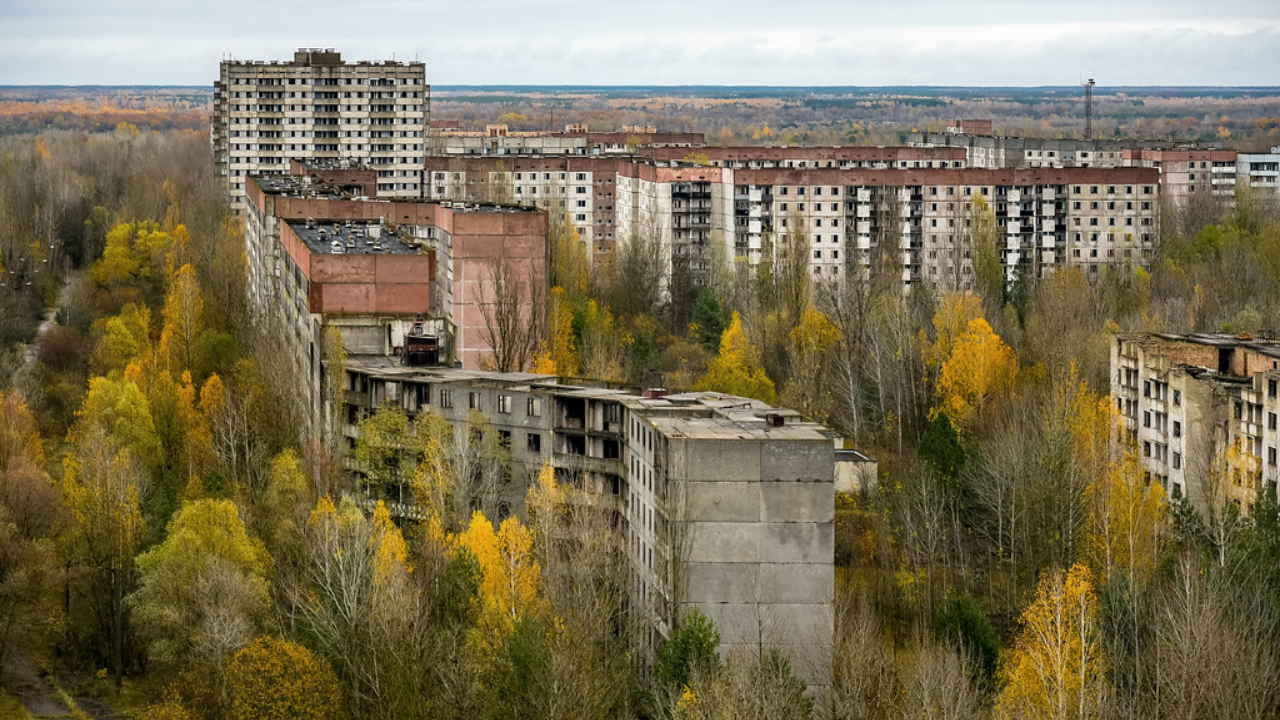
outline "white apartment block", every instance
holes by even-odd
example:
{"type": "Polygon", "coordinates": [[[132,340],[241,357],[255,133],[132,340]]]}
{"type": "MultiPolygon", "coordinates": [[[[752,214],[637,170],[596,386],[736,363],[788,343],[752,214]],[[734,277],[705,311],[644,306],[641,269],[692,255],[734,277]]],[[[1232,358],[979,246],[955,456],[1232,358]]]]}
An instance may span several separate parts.
{"type": "Polygon", "coordinates": [[[413,198],[422,197],[422,175],[429,118],[430,87],[425,83],[425,65],[420,62],[377,61],[343,62],[341,54],[331,49],[298,49],[292,61],[222,61],[215,89],[211,136],[216,162],[227,182],[234,209],[243,213],[246,178],[250,175],[287,174],[290,159],[322,159],[347,160],[368,165],[377,171],[379,196],[413,198]]]}
{"type": "Polygon", "coordinates": [[[1268,197],[1273,200],[1280,199],[1280,147],[1271,148],[1271,153],[1259,153],[1255,154],[1241,153],[1237,156],[1236,178],[1238,183],[1246,183],[1256,191],[1259,197],[1268,197]]]}

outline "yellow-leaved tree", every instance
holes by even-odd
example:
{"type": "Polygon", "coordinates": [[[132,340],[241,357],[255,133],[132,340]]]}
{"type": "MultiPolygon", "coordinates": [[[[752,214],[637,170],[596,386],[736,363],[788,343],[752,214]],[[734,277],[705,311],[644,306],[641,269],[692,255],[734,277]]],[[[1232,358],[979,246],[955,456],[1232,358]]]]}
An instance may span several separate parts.
{"type": "Polygon", "coordinates": [[[232,717],[238,720],[330,720],[340,716],[341,700],[338,680],[330,664],[304,647],[282,639],[264,637],[253,641],[238,651],[232,659],[227,672],[232,717]]]}
{"type": "Polygon", "coordinates": [[[178,269],[171,277],[162,312],[163,326],[161,337],[162,356],[168,363],[169,371],[176,373],[192,367],[196,339],[204,329],[204,301],[193,267],[187,264],[178,269]]]}
{"type": "Polygon", "coordinates": [[[94,323],[95,334],[99,336],[90,359],[92,372],[97,375],[107,375],[120,372],[150,349],[151,312],[144,303],[126,303],[118,315],[109,317],[94,323]]]}
{"type": "Polygon", "coordinates": [[[538,593],[541,568],[532,555],[533,535],[515,517],[507,518],[496,532],[491,522],[478,510],[473,516],[467,529],[451,538],[454,553],[470,553],[480,574],[480,583],[473,607],[476,641],[484,647],[498,649],[514,629],[516,621],[526,615],[538,615],[543,608],[538,593]]]}
{"type": "Polygon", "coordinates": [[[938,386],[939,402],[933,413],[944,411],[962,431],[972,431],[990,403],[1012,392],[1018,371],[1018,364],[1014,353],[992,329],[984,318],[975,318],[955,341],[952,351],[942,366],[938,386]]]}
{"type": "Polygon", "coordinates": [[[939,376],[943,365],[951,356],[956,341],[968,328],[972,321],[983,317],[981,301],[975,294],[967,292],[955,292],[942,295],[932,321],[935,331],[935,338],[932,344],[922,343],[924,360],[935,378],[939,376]]]}
{"type": "Polygon", "coordinates": [[[721,338],[719,354],[709,362],[706,374],[695,385],[696,390],[708,390],[757,399],[773,405],[776,399],[776,387],[767,375],[757,356],[755,349],[749,344],[739,316],[735,310],[730,325],[721,338]]]}
{"type": "Polygon", "coordinates": [[[558,375],[570,377],[578,375],[578,359],[573,330],[574,311],[564,289],[558,286],[551,289],[550,316],[549,314],[550,340],[549,345],[535,355],[532,372],[558,375]]]}
{"type": "Polygon", "coordinates": [[[1001,691],[996,704],[996,717],[1057,720],[1096,718],[1111,692],[1096,614],[1097,602],[1090,571],[1084,565],[1075,565],[1066,573],[1057,568],[1044,572],[1035,599],[1020,618],[1020,628],[1010,659],[1004,666],[1001,691]]]}
{"type": "Polygon", "coordinates": [[[1130,448],[1118,461],[1109,464],[1108,471],[1089,485],[1086,491],[1087,514],[1084,541],[1084,553],[1092,569],[1101,577],[1108,577],[1117,570],[1125,571],[1130,583],[1143,583],[1153,575],[1160,552],[1166,508],[1163,488],[1159,483],[1145,481],[1135,452],[1130,448]]]}
{"type": "Polygon", "coordinates": [[[171,522],[164,541],[136,558],[140,579],[138,591],[130,598],[152,660],[181,668],[197,670],[195,677],[217,678],[231,653],[251,638],[256,625],[265,620],[269,601],[269,586],[265,579],[269,558],[260,543],[248,534],[234,503],[229,500],[204,499],[184,504],[171,522]]]}
{"type": "Polygon", "coordinates": [[[824,313],[811,306],[803,312],[799,323],[790,333],[790,345],[789,349],[791,376],[784,389],[783,396],[785,402],[806,417],[817,422],[825,423],[829,420],[833,404],[833,398],[830,391],[831,384],[823,371],[828,368],[831,351],[841,337],[841,332],[824,313]]]}

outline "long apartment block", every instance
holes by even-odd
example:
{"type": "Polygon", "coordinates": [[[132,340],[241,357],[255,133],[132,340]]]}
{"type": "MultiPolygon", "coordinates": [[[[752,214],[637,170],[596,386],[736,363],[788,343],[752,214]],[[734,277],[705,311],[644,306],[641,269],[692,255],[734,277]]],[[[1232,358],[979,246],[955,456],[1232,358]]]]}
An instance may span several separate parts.
{"type": "Polygon", "coordinates": [[[695,164],[674,149],[646,149],[636,158],[512,157],[431,158],[427,165],[428,193],[437,198],[500,198],[563,213],[597,256],[635,237],[655,237],[668,249],[672,265],[683,264],[697,281],[705,281],[717,259],[760,263],[781,234],[802,233],[815,279],[840,282],[851,273],[866,272],[875,252],[891,252],[905,288],[926,281],[947,289],[969,287],[973,281],[971,257],[973,199],[981,193],[994,213],[998,247],[1010,282],[1020,273],[1039,278],[1061,267],[1079,266],[1091,274],[1106,266],[1147,265],[1158,236],[1160,173],[1154,168],[1048,168],[992,170],[968,168],[962,151],[955,148],[705,148],[695,164]]]}
{"type": "Polygon", "coordinates": [[[330,49],[298,49],[292,61],[223,60],[215,87],[211,139],[218,166],[227,183],[234,209],[242,211],[249,175],[285,174],[290,160],[344,160],[366,164],[377,172],[377,191],[384,196],[422,197],[421,179],[429,120],[430,87],[425,80],[425,66],[422,62],[378,61],[344,62],[340,53],[330,49]]]}
{"type": "Polygon", "coordinates": [[[355,438],[357,420],[378,406],[394,405],[412,416],[432,410],[451,423],[458,438],[469,438],[468,424],[477,412],[483,414],[511,453],[512,479],[480,500],[499,518],[522,511],[525,493],[544,462],[554,467],[560,480],[586,490],[609,515],[621,561],[630,581],[629,610],[637,655],[648,660],[679,614],[695,606],[713,620],[721,634],[721,651],[778,647],[811,687],[829,683],[834,581],[834,500],[837,465],[848,464],[848,451],[838,452],[835,434],[789,410],[772,408],[758,401],[711,392],[672,394],[657,389],[638,393],[608,388],[561,384],[554,376],[411,366],[394,357],[352,355],[347,358],[346,411],[348,437],[355,438]]]}
{"type": "Polygon", "coordinates": [[[1135,445],[1145,477],[1161,483],[1172,497],[1187,496],[1192,505],[1202,510],[1215,498],[1227,498],[1246,513],[1262,492],[1275,497],[1280,479],[1280,420],[1280,342],[1269,336],[1209,334],[1134,333],[1117,335],[1111,347],[1111,395],[1128,438],[1135,445]],[[1224,483],[1214,485],[1214,473],[1223,473],[1227,449],[1235,446],[1241,472],[1226,474],[1224,483]]]}

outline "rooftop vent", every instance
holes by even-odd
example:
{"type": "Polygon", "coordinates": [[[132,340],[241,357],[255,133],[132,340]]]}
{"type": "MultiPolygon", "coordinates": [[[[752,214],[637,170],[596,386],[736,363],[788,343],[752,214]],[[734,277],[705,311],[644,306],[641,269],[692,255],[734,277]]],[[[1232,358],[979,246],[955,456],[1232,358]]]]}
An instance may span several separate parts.
{"type": "Polygon", "coordinates": [[[644,391],[643,396],[649,399],[658,399],[666,397],[669,391],[665,388],[649,388],[644,391]]]}
{"type": "Polygon", "coordinates": [[[768,427],[783,427],[785,424],[785,417],[776,413],[769,413],[765,415],[765,420],[768,427]]]}

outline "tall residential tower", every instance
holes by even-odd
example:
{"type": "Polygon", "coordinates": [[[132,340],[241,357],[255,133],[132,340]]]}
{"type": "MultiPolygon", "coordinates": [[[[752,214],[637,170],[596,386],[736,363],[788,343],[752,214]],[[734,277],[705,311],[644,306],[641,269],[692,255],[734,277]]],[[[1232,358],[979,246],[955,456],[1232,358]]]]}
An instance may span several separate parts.
{"type": "Polygon", "coordinates": [[[425,65],[420,62],[375,61],[345,62],[334,49],[303,49],[296,51],[292,61],[225,60],[220,63],[220,77],[215,86],[211,137],[216,161],[227,182],[234,209],[243,213],[247,175],[287,174],[290,159],[306,160],[349,161],[369,166],[377,171],[377,189],[381,196],[421,198],[431,88],[425,83],[425,65]]]}

